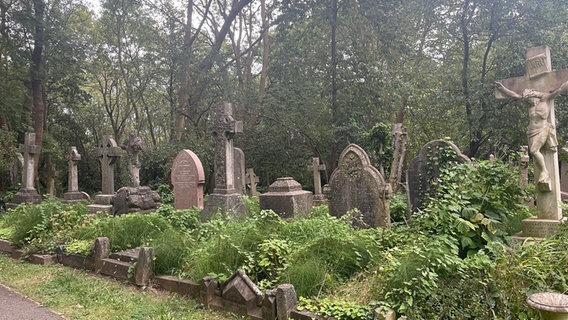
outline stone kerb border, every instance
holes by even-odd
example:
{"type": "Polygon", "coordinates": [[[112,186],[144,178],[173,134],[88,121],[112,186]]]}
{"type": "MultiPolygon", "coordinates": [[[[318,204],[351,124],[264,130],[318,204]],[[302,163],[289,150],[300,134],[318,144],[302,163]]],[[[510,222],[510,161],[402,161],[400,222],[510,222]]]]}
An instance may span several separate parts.
{"type": "MultiPolygon", "coordinates": [[[[31,254],[26,260],[30,263],[44,265],[56,263],[75,268],[84,269],[121,280],[127,281],[139,286],[153,285],[167,291],[179,294],[195,300],[201,301],[206,308],[227,311],[246,316],[259,320],[285,320],[289,319],[308,320],[326,320],[306,310],[297,310],[298,301],[294,287],[290,284],[283,284],[272,290],[267,290],[263,293],[249,278],[244,271],[239,269],[228,279],[222,284],[207,276],[200,282],[180,278],[168,275],[153,275],[154,250],[150,247],[142,247],[119,253],[111,253],[109,238],[101,237],[95,240],[93,256],[66,253],[62,248],[54,255],[31,254]]],[[[13,244],[9,241],[0,239],[0,252],[10,256],[15,259],[23,258],[23,252],[14,248],[13,244]]],[[[376,319],[392,320],[396,319],[394,312],[383,313],[376,310],[376,319]]]]}

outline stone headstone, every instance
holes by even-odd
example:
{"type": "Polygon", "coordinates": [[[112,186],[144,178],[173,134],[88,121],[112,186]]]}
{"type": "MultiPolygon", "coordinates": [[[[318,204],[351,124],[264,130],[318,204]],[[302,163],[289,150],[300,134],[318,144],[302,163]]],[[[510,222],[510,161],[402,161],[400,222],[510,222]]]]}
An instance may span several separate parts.
{"type": "Polygon", "coordinates": [[[436,194],[436,182],[440,175],[439,161],[441,157],[450,157],[443,161],[470,162],[469,158],[463,154],[456,145],[451,142],[443,140],[432,140],[422,147],[417,157],[411,160],[410,164],[407,171],[407,193],[410,212],[415,212],[424,208],[428,199],[436,194]],[[447,153],[450,149],[454,153],[447,153]]]}
{"type": "Polygon", "coordinates": [[[246,194],[246,185],[245,156],[243,151],[239,148],[234,148],[234,170],[235,188],[239,194],[246,194]]]}
{"type": "Polygon", "coordinates": [[[560,149],[560,160],[559,167],[560,177],[561,199],[564,203],[568,201],[568,140],[564,147],[560,149]]]}
{"type": "Polygon", "coordinates": [[[35,143],[35,133],[25,133],[25,143],[19,147],[19,151],[23,156],[24,159],[22,175],[22,187],[13,197],[12,202],[7,204],[8,209],[23,203],[31,203],[36,204],[41,203],[42,199],[34,186],[34,179],[35,177],[34,172],[35,160],[34,156],[40,152],[40,148],[35,143]]]}
{"type": "Polygon", "coordinates": [[[312,193],[308,191],[302,190],[302,185],[290,177],[279,178],[269,186],[268,192],[260,195],[260,206],[261,210],[272,210],[283,218],[291,218],[297,215],[300,216],[307,216],[312,208],[312,193]]]}
{"type": "Polygon", "coordinates": [[[246,171],[246,183],[250,190],[250,195],[253,196],[258,196],[257,186],[259,182],[260,181],[258,176],[254,173],[254,169],[252,168],[247,168],[246,171]]]}
{"type": "Polygon", "coordinates": [[[332,174],[329,181],[330,191],[330,195],[329,210],[331,215],[338,217],[345,215],[349,210],[356,209],[362,214],[363,226],[376,227],[390,227],[390,216],[389,199],[392,192],[390,184],[386,183],[384,179],[376,168],[371,165],[368,155],[362,148],[354,144],[350,144],[340,155],[338,167],[332,174]]]}
{"type": "Polygon", "coordinates": [[[129,187],[140,187],[140,172],[141,164],[140,160],[139,153],[145,149],[146,149],[146,145],[144,141],[138,136],[136,132],[130,132],[128,137],[121,146],[122,149],[126,150],[128,157],[128,168],[130,183],[129,187]]]}
{"type": "Polygon", "coordinates": [[[247,214],[247,210],[243,203],[242,196],[235,188],[234,171],[234,163],[233,136],[237,133],[242,132],[242,121],[237,121],[233,119],[233,107],[231,103],[223,102],[216,106],[214,112],[208,125],[208,130],[214,138],[215,142],[214,169],[215,183],[215,187],[212,194],[210,194],[201,213],[201,220],[204,221],[211,219],[218,211],[229,214],[229,216],[234,217],[242,216],[247,214]]]}
{"type": "Polygon", "coordinates": [[[203,188],[205,180],[204,170],[201,162],[197,155],[190,150],[186,149],[181,151],[180,151],[174,161],[171,171],[171,181],[173,186],[174,200],[174,206],[176,210],[188,209],[194,206],[203,209],[203,188]]]}
{"type": "Polygon", "coordinates": [[[528,101],[529,123],[527,133],[529,149],[533,157],[537,208],[537,219],[531,218],[524,220],[521,237],[529,237],[544,238],[554,233],[545,233],[558,227],[562,219],[560,177],[558,161],[558,150],[555,125],[556,125],[554,102],[555,98],[568,90],[568,69],[553,71],[551,63],[550,48],[546,45],[527,49],[525,62],[527,67],[524,76],[506,79],[497,82],[495,94],[497,98],[511,97],[516,99],[528,101]],[[550,227],[543,227],[544,224],[550,224],[550,227]]]}
{"type": "Polygon", "coordinates": [[[77,163],[81,160],[81,156],[77,150],[75,146],[70,147],[66,156],[68,163],[68,191],[63,195],[64,201],[69,203],[74,202],[80,201],[89,200],[89,197],[83,192],[79,192],[78,181],[78,176],[77,163]]]}
{"type": "Polygon", "coordinates": [[[308,166],[308,170],[312,172],[314,181],[314,186],[313,205],[320,205],[327,204],[327,199],[322,191],[321,178],[321,172],[326,170],[325,164],[320,164],[320,159],[317,157],[313,157],[311,165],[308,166]]]}

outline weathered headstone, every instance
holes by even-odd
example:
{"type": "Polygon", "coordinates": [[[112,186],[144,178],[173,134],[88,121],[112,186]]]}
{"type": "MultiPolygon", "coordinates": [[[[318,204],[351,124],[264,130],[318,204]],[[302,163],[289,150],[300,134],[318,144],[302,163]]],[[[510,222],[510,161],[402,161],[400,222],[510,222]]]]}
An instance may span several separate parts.
{"type": "Polygon", "coordinates": [[[128,166],[130,182],[130,187],[140,187],[140,173],[141,164],[139,156],[140,151],[143,151],[146,147],[145,142],[138,136],[136,132],[130,132],[128,137],[123,143],[121,148],[127,151],[128,157],[128,166]]]}
{"type": "Polygon", "coordinates": [[[68,162],[68,191],[63,195],[65,202],[75,202],[79,201],[88,200],[89,198],[87,194],[79,191],[78,182],[78,177],[77,162],[81,160],[81,156],[77,150],[75,146],[70,147],[68,152],[66,158],[68,162]]]}
{"type": "Polygon", "coordinates": [[[417,156],[411,161],[407,171],[407,193],[408,197],[409,211],[413,213],[424,208],[428,199],[436,194],[436,182],[440,175],[440,162],[454,161],[463,163],[470,162],[469,158],[463,154],[457,146],[451,142],[443,140],[433,140],[424,145],[417,156]]]}
{"type": "Polygon", "coordinates": [[[185,150],[180,151],[174,161],[171,171],[171,181],[173,186],[174,200],[174,205],[175,209],[188,209],[194,206],[199,208],[203,208],[203,189],[205,178],[204,170],[201,162],[197,155],[190,150],[185,149],[185,150]]]}
{"type": "Polygon", "coordinates": [[[259,182],[260,181],[258,176],[254,173],[254,169],[249,167],[246,171],[246,183],[250,190],[250,195],[253,196],[257,196],[259,195],[257,191],[257,186],[259,182]]]}
{"type": "Polygon", "coordinates": [[[366,152],[360,146],[351,143],[340,155],[338,167],[331,175],[329,183],[331,191],[330,195],[329,210],[331,215],[339,217],[345,215],[348,210],[357,209],[362,215],[363,226],[376,227],[390,227],[390,216],[389,199],[392,192],[390,184],[386,183],[384,179],[376,168],[371,165],[370,160],[366,152]]]}
{"type": "Polygon", "coordinates": [[[554,98],[568,90],[568,69],[553,71],[551,65],[550,50],[548,46],[541,46],[527,49],[526,58],[526,72],[524,76],[502,80],[496,83],[496,98],[510,97],[529,101],[529,123],[527,133],[529,144],[529,149],[534,159],[537,212],[537,217],[532,217],[524,220],[521,237],[535,237],[540,238],[552,235],[557,229],[562,219],[560,177],[559,171],[555,120],[554,98]]]}
{"type": "Polygon", "coordinates": [[[239,148],[234,147],[234,166],[235,188],[239,194],[246,194],[246,180],[245,173],[246,175],[245,169],[246,165],[245,164],[245,156],[243,151],[239,148]]]}
{"type": "Polygon", "coordinates": [[[308,191],[302,190],[302,185],[290,177],[279,178],[269,186],[268,192],[260,195],[260,206],[261,210],[272,210],[283,218],[291,218],[295,216],[307,216],[312,207],[312,193],[308,191]]]}
{"type": "Polygon", "coordinates": [[[308,170],[312,172],[314,181],[314,186],[313,205],[320,205],[327,204],[327,199],[322,192],[321,178],[320,171],[325,171],[326,169],[325,164],[320,164],[320,159],[317,157],[313,157],[311,165],[308,166],[308,170]]]}
{"type": "Polygon", "coordinates": [[[115,140],[110,136],[106,134],[103,138],[97,152],[101,166],[102,186],[102,194],[95,195],[95,204],[89,205],[88,208],[89,212],[93,213],[101,211],[103,212],[112,213],[114,209],[112,203],[115,195],[114,180],[114,167],[118,160],[121,156],[122,152],[121,148],[117,144],[115,140]]]}
{"type": "Polygon", "coordinates": [[[205,221],[211,219],[213,215],[219,211],[229,214],[232,217],[242,216],[247,214],[247,210],[243,202],[241,194],[235,189],[234,171],[234,161],[233,138],[234,134],[242,132],[242,121],[237,121],[233,119],[233,107],[231,103],[223,102],[216,106],[207,130],[213,135],[215,142],[214,171],[215,181],[215,187],[212,194],[210,194],[201,214],[201,220],[205,221]]]}
{"type": "Polygon", "coordinates": [[[35,143],[35,133],[25,133],[25,143],[19,147],[19,152],[23,154],[24,161],[22,175],[22,188],[14,195],[11,203],[7,204],[8,209],[23,203],[30,203],[37,204],[42,202],[42,198],[34,187],[34,169],[35,163],[34,156],[40,152],[40,148],[35,143]]]}
{"type": "Polygon", "coordinates": [[[520,173],[519,186],[525,188],[528,184],[528,168],[530,159],[528,153],[528,146],[522,146],[520,150],[522,154],[521,158],[519,160],[520,169],[520,173]]]}

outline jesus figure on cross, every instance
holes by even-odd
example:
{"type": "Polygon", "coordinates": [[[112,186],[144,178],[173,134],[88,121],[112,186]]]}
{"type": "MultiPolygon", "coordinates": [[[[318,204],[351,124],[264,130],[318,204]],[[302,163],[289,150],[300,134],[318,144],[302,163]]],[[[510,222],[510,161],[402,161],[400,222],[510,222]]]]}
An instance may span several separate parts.
{"type": "Polygon", "coordinates": [[[534,155],[535,163],[539,170],[539,175],[537,178],[537,183],[541,188],[542,191],[551,191],[550,176],[545,164],[545,160],[541,150],[546,145],[552,152],[556,152],[557,146],[557,142],[555,124],[551,122],[550,115],[553,105],[553,100],[562,93],[568,90],[568,82],[563,83],[560,87],[550,92],[542,92],[532,89],[525,89],[521,95],[507,88],[500,82],[496,82],[497,89],[508,96],[519,99],[527,100],[531,103],[528,110],[529,114],[529,123],[527,133],[529,144],[529,150],[534,155]]]}

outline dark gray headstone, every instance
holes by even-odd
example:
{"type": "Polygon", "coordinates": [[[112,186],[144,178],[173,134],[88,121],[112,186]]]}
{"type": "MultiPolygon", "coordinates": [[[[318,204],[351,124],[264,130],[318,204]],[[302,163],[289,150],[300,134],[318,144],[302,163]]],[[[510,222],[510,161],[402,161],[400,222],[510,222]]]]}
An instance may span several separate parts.
{"type": "Polygon", "coordinates": [[[339,217],[345,215],[347,211],[354,209],[358,209],[362,216],[363,226],[376,227],[390,227],[390,218],[389,199],[392,192],[390,186],[384,179],[376,168],[372,167],[368,156],[362,148],[354,144],[350,144],[341,154],[338,167],[333,173],[330,178],[329,184],[330,188],[330,214],[339,217]]]}
{"type": "Polygon", "coordinates": [[[462,153],[456,145],[451,142],[443,140],[433,140],[422,147],[418,156],[411,160],[407,173],[407,191],[409,208],[412,213],[424,208],[428,199],[433,196],[436,190],[435,182],[440,175],[440,169],[439,165],[440,161],[470,162],[470,159],[462,153]],[[441,159],[445,157],[450,157],[446,159],[441,159]],[[446,152],[450,150],[454,152],[446,152]]]}
{"type": "Polygon", "coordinates": [[[234,159],[233,157],[234,165],[235,188],[239,194],[246,194],[246,179],[245,174],[246,176],[245,165],[245,156],[243,151],[239,148],[233,148],[234,152],[234,159]]]}

